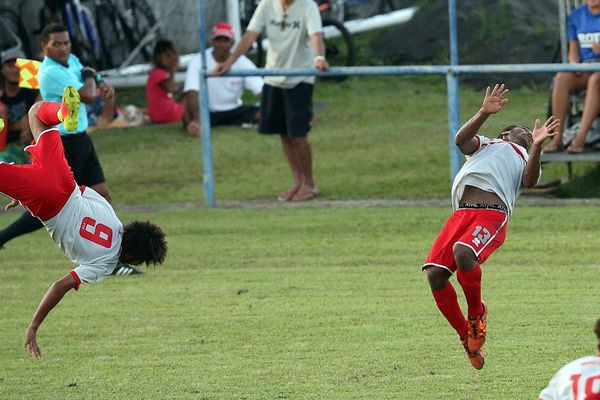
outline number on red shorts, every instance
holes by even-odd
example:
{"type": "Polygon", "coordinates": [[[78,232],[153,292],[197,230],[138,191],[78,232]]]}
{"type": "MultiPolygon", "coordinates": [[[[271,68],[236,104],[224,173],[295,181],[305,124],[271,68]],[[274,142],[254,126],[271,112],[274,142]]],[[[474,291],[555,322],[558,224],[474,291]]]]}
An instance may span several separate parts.
{"type": "Polygon", "coordinates": [[[79,232],[81,237],[94,243],[107,248],[111,247],[113,232],[111,228],[105,225],[100,223],[96,224],[97,221],[89,217],[84,217],[82,221],[81,226],[79,232]]]}

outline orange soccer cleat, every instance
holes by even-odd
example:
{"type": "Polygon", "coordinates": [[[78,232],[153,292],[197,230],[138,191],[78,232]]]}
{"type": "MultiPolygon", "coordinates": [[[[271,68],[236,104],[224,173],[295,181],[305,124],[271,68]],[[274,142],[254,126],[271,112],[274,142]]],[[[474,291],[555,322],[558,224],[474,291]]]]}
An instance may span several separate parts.
{"type": "Polygon", "coordinates": [[[487,320],[488,307],[486,302],[482,301],[483,310],[483,314],[478,318],[474,319],[468,318],[468,349],[473,352],[479,351],[483,346],[486,340],[487,329],[486,318],[487,320]]]}
{"type": "Polygon", "coordinates": [[[58,119],[62,122],[64,126],[67,131],[76,131],[78,124],[78,116],[80,104],[80,97],[78,92],[75,88],[71,86],[67,86],[64,90],[61,105],[58,111],[58,119]]]}
{"type": "Polygon", "coordinates": [[[474,351],[470,351],[468,345],[468,341],[467,337],[460,339],[463,346],[468,356],[469,360],[474,369],[481,370],[483,367],[485,362],[484,357],[484,353],[480,350],[474,351]]]}

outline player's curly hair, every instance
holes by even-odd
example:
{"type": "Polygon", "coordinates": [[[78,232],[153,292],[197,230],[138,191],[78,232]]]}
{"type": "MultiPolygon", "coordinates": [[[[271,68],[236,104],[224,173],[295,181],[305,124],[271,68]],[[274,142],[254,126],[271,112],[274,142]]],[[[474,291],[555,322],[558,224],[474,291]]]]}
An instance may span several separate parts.
{"type": "Polygon", "coordinates": [[[124,228],[121,247],[120,262],[136,265],[145,263],[147,265],[154,264],[152,265],[162,264],[166,257],[168,249],[164,231],[158,226],[148,221],[141,221],[138,220],[128,223],[124,228]]]}
{"type": "Polygon", "coordinates": [[[600,319],[598,319],[595,324],[594,331],[597,337],[599,342],[598,345],[598,350],[600,355],[600,319]]]}

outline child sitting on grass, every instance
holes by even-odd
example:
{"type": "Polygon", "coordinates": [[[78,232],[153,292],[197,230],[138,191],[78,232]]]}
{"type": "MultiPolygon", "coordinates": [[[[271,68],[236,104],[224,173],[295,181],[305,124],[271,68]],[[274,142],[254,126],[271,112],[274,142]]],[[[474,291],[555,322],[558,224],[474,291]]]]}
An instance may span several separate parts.
{"type": "Polygon", "coordinates": [[[189,134],[195,136],[199,136],[199,127],[196,125],[187,125],[191,118],[186,111],[185,104],[176,102],[173,98],[173,92],[177,92],[179,88],[175,81],[175,76],[179,62],[179,53],[172,41],[165,39],[159,39],[155,46],[153,54],[153,59],[154,67],[150,72],[146,86],[146,95],[148,110],[148,115],[152,123],[169,123],[181,121],[189,134]]]}

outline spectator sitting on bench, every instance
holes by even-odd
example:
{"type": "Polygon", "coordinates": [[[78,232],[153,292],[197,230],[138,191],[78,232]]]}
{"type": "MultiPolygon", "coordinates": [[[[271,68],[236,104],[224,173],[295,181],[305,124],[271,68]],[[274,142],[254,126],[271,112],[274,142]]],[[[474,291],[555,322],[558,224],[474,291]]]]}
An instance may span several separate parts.
{"type": "MultiPolygon", "coordinates": [[[[256,96],[260,96],[264,83],[263,79],[258,76],[249,76],[247,77],[232,77],[210,78],[207,81],[209,97],[209,105],[211,125],[230,125],[257,124],[259,116],[259,107],[255,105],[243,105],[242,98],[244,88],[250,91],[256,96]]],[[[206,50],[207,71],[213,71],[218,64],[227,60],[230,55],[235,36],[231,24],[224,22],[219,22],[214,27],[211,33],[211,40],[212,46],[206,50]]],[[[188,65],[184,87],[185,96],[189,99],[187,103],[193,116],[190,123],[199,124],[199,110],[198,103],[199,77],[202,59],[198,54],[188,65]]],[[[243,55],[234,64],[232,69],[243,69],[247,70],[256,69],[255,64],[243,55]]]]}
{"type": "MultiPolygon", "coordinates": [[[[564,124],[569,106],[570,94],[586,89],[586,94],[580,127],[567,152],[575,154],[582,153],[584,149],[586,136],[594,120],[600,111],[600,72],[558,72],[554,79],[552,93],[552,114],[561,121],[559,132],[543,150],[547,153],[563,151],[563,140],[562,135],[565,128],[564,124]]],[[[600,4],[600,0],[587,0],[587,4],[581,6],[573,10],[568,17],[568,63],[591,62],[600,62],[600,4]]]]}

